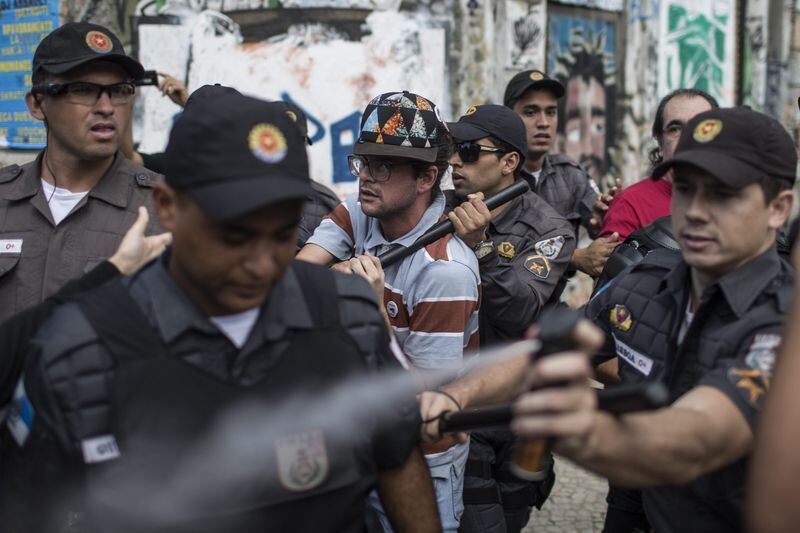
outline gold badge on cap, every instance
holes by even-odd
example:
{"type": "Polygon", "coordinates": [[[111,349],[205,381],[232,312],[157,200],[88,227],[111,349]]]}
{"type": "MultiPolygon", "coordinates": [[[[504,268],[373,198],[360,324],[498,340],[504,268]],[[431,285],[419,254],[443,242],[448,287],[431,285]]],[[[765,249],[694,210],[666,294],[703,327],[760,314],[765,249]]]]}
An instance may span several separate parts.
{"type": "Polygon", "coordinates": [[[609,319],[611,324],[618,329],[624,331],[628,331],[632,325],[632,316],[626,306],[618,304],[612,309],[611,308],[609,319]]]}
{"type": "Polygon", "coordinates": [[[267,163],[277,163],[283,160],[287,154],[288,148],[286,140],[282,132],[275,126],[271,124],[261,123],[252,128],[249,135],[249,146],[254,156],[267,163]]]}
{"type": "Polygon", "coordinates": [[[544,75],[541,72],[537,71],[533,71],[530,75],[530,79],[534,81],[539,81],[543,79],[544,79],[544,75]]]}
{"type": "Polygon", "coordinates": [[[705,143],[712,141],[719,135],[723,127],[722,121],[718,119],[706,119],[697,125],[692,136],[696,142],[705,143]]]}
{"type": "Polygon", "coordinates": [[[515,247],[512,243],[508,242],[502,242],[498,247],[498,254],[503,257],[509,259],[513,259],[516,253],[515,247]]]}
{"type": "Polygon", "coordinates": [[[469,116],[475,113],[477,110],[476,106],[470,106],[465,113],[465,116],[469,116]]]}
{"type": "Polygon", "coordinates": [[[86,35],[85,39],[87,46],[95,52],[103,54],[111,51],[113,47],[113,44],[109,36],[102,32],[98,31],[89,31],[86,35]]]}
{"type": "Polygon", "coordinates": [[[287,110],[286,113],[289,118],[294,122],[296,123],[297,121],[297,116],[293,111],[289,110],[287,110]]]}

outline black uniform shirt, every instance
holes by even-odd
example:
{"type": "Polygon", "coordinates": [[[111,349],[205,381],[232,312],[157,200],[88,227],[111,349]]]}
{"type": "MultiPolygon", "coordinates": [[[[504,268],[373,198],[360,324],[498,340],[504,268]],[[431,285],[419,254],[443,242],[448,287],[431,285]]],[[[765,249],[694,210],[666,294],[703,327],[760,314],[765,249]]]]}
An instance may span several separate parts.
{"type": "MultiPolygon", "coordinates": [[[[56,310],[34,341],[37,349],[26,365],[22,398],[15,394],[15,403],[32,412],[32,423],[25,446],[31,441],[49,451],[40,455],[40,461],[50,463],[42,467],[52,475],[59,471],[67,472],[77,467],[60,464],[66,456],[82,453],[80,447],[95,436],[113,433],[115,425],[113,416],[114,374],[117,363],[76,304],[69,303],[56,310]]],[[[131,295],[167,347],[170,357],[177,357],[222,381],[242,386],[253,384],[274,369],[276,361],[292,356],[283,349],[293,340],[315,327],[312,311],[307,304],[299,278],[292,267],[274,286],[245,344],[239,349],[196,308],[168,274],[163,258],[152,263],[126,282],[131,295]]],[[[387,333],[370,286],[358,277],[332,273],[338,298],[340,323],[365,359],[367,369],[400,368],[389,349],[387,333]]],[[[419,423],[418,411],[413,408],[413,396],[408,403],[401,401],[382,413],[389,422],[381,425],[377,433],[366,429],[359,443],[371,442],[373,469],[395,468],[404,462],[415,444],[419,423]]],[[[3,493],[37,494],[38,505],[44,505],[58,494],[60,482],[69,482],[69,476],[45,477],[39,471],[43,485],[28,484],[24,490],[7,475],[3,493]]],[[[9,430],[3,428],[4,446],[13,446],[9,430]]],[[[337,356],[332,352],[316,354],[320,360],[337,356]]],[[[311,365],[306,371],[313,376],[319,372],[311,365]]],[[[291,376],[285,376],[286,383],[292,384],[291,376]]]]}
{"type": "MultiPolygon", "coordinates": [[[[769,384],[775,354],[781,339],[781,327],[790,304],[793,280],[791,267],[779,257],[775,247],[720,279],[705,291],[692,321],[681,337],[681,326],[685,319],[690,290],[689,267],[681,261],[676,267],[674,255],[667,250],[651,252],[642,262],[627,269],[600,291],[587,306],[587,316],[605,331],[607,341],[596,362],[618,356],[622,382],[665,381],[674,400],[700,385],[713,387],[730,399],[753,430],[769,384]]],[[[657,532],[724,532],[741,530],[747,457],[682,486],[642,490],[646,514],[657,532]]]]}
{"type": "Polygon", "coordinates": [[[562,154],[546,155],[538,180],[534,179],[532,175],[523,170],[522,175],[528,182],[532,190],[538,194],[552,207],[572,224],[576,236],[578,228],[582,224],[592,235],[597,229],[590,226],[589,221],[592,215],[592,207],[599,194],[599,189],[590,176],[580,166],[567,156],[562,154]]]}
{"type": "Polygon", "coordinates": [[[482,293],[480,313],[480,336],[482,346],[505,340],[521,338],[526,330],[538,317],[545,304],[557,301],[564,287],[564,275],[575,247],[574,233],[570,223],[535,193],[529,191],[513,201],[487,228],[487,233],[496,246],[494,251],[479,259],[482,293]]]}

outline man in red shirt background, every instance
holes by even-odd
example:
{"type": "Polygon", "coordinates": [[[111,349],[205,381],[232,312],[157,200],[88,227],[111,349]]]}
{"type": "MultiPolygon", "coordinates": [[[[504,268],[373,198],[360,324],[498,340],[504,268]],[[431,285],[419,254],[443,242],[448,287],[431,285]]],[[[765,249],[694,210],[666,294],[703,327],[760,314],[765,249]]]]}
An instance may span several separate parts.
{"type": "MultiPolygon", "coordinates": [[[[656,219],[670,214],[670,207],[672,191],[672,174],[670,173],[659,179],[646,178],[620,191],[611,202],[603,220],[599,236],[604,237],[618,232],[620,240],[627,238],[630,233],[651,223],[656,219]]],[[[651,169],[663,161],[671,159],[685,124],[697,114],[719,106],[715,98],[700,89],[678,89],[665,96],[659,103],[652,129],[652,135],[659,145],[650,152],[651,169]]]]}

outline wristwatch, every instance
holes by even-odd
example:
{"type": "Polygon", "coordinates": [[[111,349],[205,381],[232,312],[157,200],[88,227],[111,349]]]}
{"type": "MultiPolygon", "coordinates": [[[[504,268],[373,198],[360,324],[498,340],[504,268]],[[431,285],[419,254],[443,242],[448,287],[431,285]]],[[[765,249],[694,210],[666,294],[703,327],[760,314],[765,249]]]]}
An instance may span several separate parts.
{"type": "Polygon", "coordinates": [[[490,254],[495,250],[495,246],[493,240],[485,240],[478,243],[473,249],[474,252],[477,258],[480,259],[490,254]]]}

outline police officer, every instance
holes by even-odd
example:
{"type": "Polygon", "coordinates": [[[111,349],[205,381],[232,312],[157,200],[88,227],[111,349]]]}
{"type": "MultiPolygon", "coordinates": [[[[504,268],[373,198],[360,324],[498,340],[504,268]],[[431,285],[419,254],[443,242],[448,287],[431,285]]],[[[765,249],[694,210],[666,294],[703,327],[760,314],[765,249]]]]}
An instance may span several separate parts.
{"type": "MultiPolygon", "coordinates": [[[[490,212],[481,198],[493,195],[513,184],[518,177],[526,154],[525,127],[521,119],[507,107],[496,105],[471,106],[457,122],[448,124],[454,143],[454,152],[450,160],[456,196],[465,202],[448,214],[456,229],[457,235],[474,250],[479,262],[482,291],[480,321],[481,346],[520,339],[528,327],[535,321],[546,304],[557,302],[565,283],[564,275],[575,247],[573,226],[532,190],[490,212]]],[[[465,511],[459,531],[520,531],[528,521],[532,504],[541,507],[554,481],[553,473],[545,482],[531,484],[516,477],[510,472],[511,432],[503,430],[485,430],[472,433],[466,473],[464,495],[465,511]]]]}
{"type": "MultiPolygon", "coordinates": [[[[549,154],[555,141],[558,122],[558,100],[564,96],[565,90],[563,85],[540,70],[527,70],[517,73],[507,84],[504,95],[504,105],[510,108],[521,117],[526,126],[527,151],[522,175],[529,183],[532,189],[572,224],[577,238],[579,228],[582,224],[592,236],[597,228],[590,223],[593,213],[592,209],[600,193],[597,186],[585,170],[564,154],[549,154]]],[[[593,277],[599,275],[606,260],[616,244],[615,235],[593,241],[589,247],[576,249],[571,260],[573,267],[593,277]]]]}
{"type": "Polygon", "coordinates": [[[371,288],[363,280],[292,260],[302,203],[309,189],[308,163],[303,139],[280,105],[234,94],[205,99],[187,109],[174,125],[167,149],[167,178],[155,186],[154,201],[163,226],[173,232],[173,245],[169,252],[134,275],[109,284],[57,310],[38,335],[15,398],[16,411],[5,428],[0,501],[4,531],[54,531],[64,529],[114,531],[362,531],[366,496],[377,480],[388,515],[399,530],[438,531],[439,523],[431,480],[415,437],[420,425],[413,394],[394,396],[380,423],[369,412],[357,419],[347,412],[318,413],[314,399],[326,395],[343,398],[334,386],[374,377],[375,370],[397,366],[371,288]]]}
{"type": "Polygon", "coordinates": [[[769,387],[775,355],[782,338],[782,324],[789,309],[793,279],[792,268],[778,257],[774,235],[790,215],[797,160],[793,140],[775,119],[742,107],[704,111],[686,124],[674,157],[655,168],[654,177],[674,169],[672,225],[682,253],[682,262],[671,268],[662,264],[656,251],[616,279],[590,302],[586,313],[606,335],[598,359],[617,357],[620,379],[626,383],[661,381],[667,385],[674,401],[670,407],[650,413],[628,415],[618,419],[596,412],[594,396],[584,381],[589,369],[585,359],[569,355],[542,360],[531,372],[534,385],[573,383],[566,387],[544,389],[525,395],[516,406],[520,415],[513,426],[521,434],[556,436],[555,450],[617,485],[641,489],[646,517],[658,532],[729,532],[742,530],[744,479],[753,442],[753,431],[769,387]]]}
{"type": "Polygon", "coordinates": [[[113,253],[126,231],[136,219],[139,205],[152,209],[150,197],[155,174],[133,164],[120,154],[118,148],[130,120],[136,80],[143,76],[143,67],[126,55],[118,38],[106,28],[88,23],[68,23],[49,34],[38,46],[33,59],[32,77],[33,86],[26,99],[31,115],[45,122],[47,130],[47,146],[32,163],[21,166],[13,165],[0,170],[0,321],[41,301],[69,280],[77,277],[113,253]]]}

